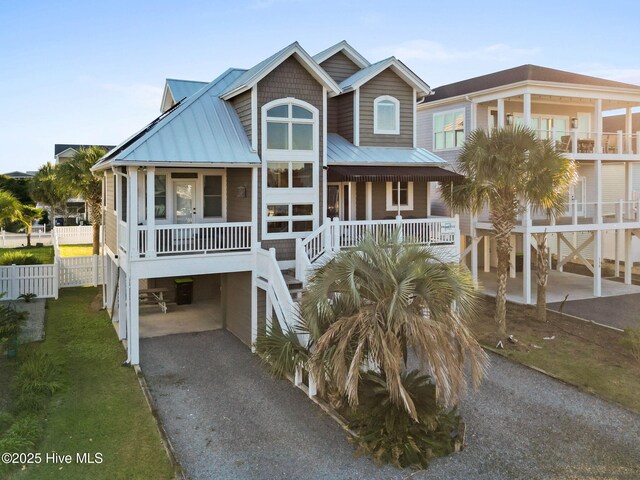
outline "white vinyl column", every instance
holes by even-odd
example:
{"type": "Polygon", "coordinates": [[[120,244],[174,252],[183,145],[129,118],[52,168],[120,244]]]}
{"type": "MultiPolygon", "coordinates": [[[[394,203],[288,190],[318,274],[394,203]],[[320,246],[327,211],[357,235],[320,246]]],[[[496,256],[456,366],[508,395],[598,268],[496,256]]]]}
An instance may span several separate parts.
{"type": "Polygon", "coordinates": [[[152,258],[156,257],[156,247],[155,243],[156,239],[155,230],[155,167],[151,166],[147,167],[146,176],[146,199],[147,233],[145,258],[152,258]]]}
{"type": "Polygon", "coordinates": [[[524,124],[527,128],[531,126],[531,95],[530,93],[526,93],[524,94],[523,95],[523,108],[524,124]]]}
{"type": "Polygon", "coordinates": [[[504,128],[505,124],[505,111],[504,100],[503,98],[499,98],[498,100],[497,98],[497,113],[498,117],[497,120],[497,124],[498,128],[504,128]]]}

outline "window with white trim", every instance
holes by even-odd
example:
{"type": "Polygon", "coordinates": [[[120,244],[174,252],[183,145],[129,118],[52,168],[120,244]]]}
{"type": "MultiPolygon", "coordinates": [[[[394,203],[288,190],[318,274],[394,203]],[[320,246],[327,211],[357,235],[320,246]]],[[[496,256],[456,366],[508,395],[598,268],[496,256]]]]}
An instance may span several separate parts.
{"type": "Polygon", "coordinates": [[[267,233],[274,234],[278,234],[296,232],[309,232],[313,230],[313,204],[267,204],[267,233]]]}
{"type": "Polygon", "coordinates": [[[374,99],[374,134],[400,134],[400,105],[398,100],[394,97],[388,95],[384,95],[374,99]]]}
{"type": "Polygon", "coordinates": [[[434,135],[433,144],[433,150],[439,150],[456,149],[461,148],[465,140],[464,119],[465,114],[464,109],[437,113],[433,113],[433,131],[434,135]]]}
{"type": "Polygon", "coordinates": [[[267,150],[295,150],[310,151],[314,149],[314,137],[313,133],[314,123],[314,117],[313,112],[301,106],[290,103],[274,106],[266,111],[267,124],[267,150]]]}
{"type": "Polygon", "coordinates": [[[414,199],[413,190],[413,182],[403,182],[386,182],[386,211],[400,211],[413,210],[414,199]]]}
{"type": "Polygon", "coordinates": [[[289,162],[268,161],[267,164],[267,188],[313,188],[313,163],[297,162],[293,161],[289,162]]]}

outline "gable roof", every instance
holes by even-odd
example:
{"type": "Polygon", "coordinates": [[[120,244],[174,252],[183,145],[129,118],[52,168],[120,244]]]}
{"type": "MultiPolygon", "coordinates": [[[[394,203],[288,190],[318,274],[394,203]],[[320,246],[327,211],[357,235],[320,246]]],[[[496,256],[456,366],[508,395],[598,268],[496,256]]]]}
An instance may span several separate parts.
{"type": "Polygon", "coordinates": [[[383,71],[390,68],[399,76],[416,90],[419,95],[429,95],[431,91],[430,87],[419,77],[400,61],[394,57],[389,57],[373,64],[355,73],[340,83],[340,87],[344,93],[357,89],[383,71]]]}
{"type": "MultiPolygon", "coordinates": [[[[76,152],[82,149],[86,149],[90,148],[94,145],[69,144],[54,144],[54,158],[70,150],[76,152]]],[[[110,150],[114,148],[114,146],[104,145],[95,145],[96,146],[103,149],[108,152],[110,150]]]]}
{"type": "Polygon", "coordinates": [[[339,86],[297,42],[293,43],[247,70],[232,83],[220,93],[220,97],[227,100],[251,88],[290,56],[295,55],[297,59],[302,65],[316,80],[327,88],[329,94],[337,95],[341,93],[339,86]]]}
{"type": "Polygon", "coordinates": [[[209,84],[209,82],[174,79],[167,78],[166,81],[166,86],[169,90],[173,98],[176,103],[181,100],[189,97],[194,94],[202,88],[209,84]]]}
{"type": "Polygon", "coordinates": [[[25,179],[34,177],[35,175],[34,173],[26,172],[12,171],[14,172],[8,172],[1,175],[6,176],[10,178],[19,179],[25,179]]]}
{"type": "Polygon", "coordinates": [[[335,133],[327,133],[327,165],[432,165],[447,166],[448,162],[440,157],[423,148],[356,146],[341,136],[335,133]]]}
{"type": "Polygon", "coordinates": [[[357,66],[362,69],[369,66],[370,62],[349,44],[344,40],[324,50],[313,56],[313,58],[319,65],[339,52],[341,52],[357,66]]]}
{"type": "Polygon", "coordinates": [[[640,86],[555,69],[529,64],[520,66],[480,76],[441,86],[436,88],[433,95],[425,98],[425,102],[430,102],[498,87],[526,81],[535,81],[606,87],[633,89],[640,90],[640,86]]]}
{"type": "Polygon", "coordinates": [[[237,69],[229,69],[209,84],[162,115],[103,157],[92,169],[99,170],[111,164],[131,164],[140,163],[158,165],[169,163],[202,164],[259,164],[260,160],[257,153],[253,152],[243,127],[233,106],[218,97],[221,92],[240,77],[246,71],[237,69]]]}

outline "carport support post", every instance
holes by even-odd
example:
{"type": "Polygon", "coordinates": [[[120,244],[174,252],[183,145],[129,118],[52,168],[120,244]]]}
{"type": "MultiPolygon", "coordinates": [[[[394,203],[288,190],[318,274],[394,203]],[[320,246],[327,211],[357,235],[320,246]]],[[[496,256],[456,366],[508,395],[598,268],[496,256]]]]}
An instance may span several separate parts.
{"type": "Polygon", "coordinates": [[[257,301],[257,296],[256,267],[253,268],[251,275],[251,348],[253,353],[256,353],[256,345],[258,324],[257,301]]]}
{"type": "Polygon", "coordinates": [[[484,237],[484,272],[486,273],[490,272],[490,264],[491,260],[490,255],[490,236],[486,235],[484,237]]]}
{"type": "Polygon", "coordinates": [[[474,215],[471,219],[471,271],[473,280],[475,285],[479,284],[478,283],[478,241],[477,232],[475,226],[477,219],[474,215]]]}
{"type": "Polygon", "coordinates": [[[136,278],[131,278],[128,283],[129,298],[130,300],[128,305],[129,315],[130,333],[127,341],[129,356],[129,361],[131,365],[135,365],[139,364],[139,306],[138,302],[139,294],[139,280],[136,278]]]}
{"type": "Polygon", "coordinates": [[[599,229],[594,232],[595,233],[594,252],[593,259],[594,257],[594,296],[599,298],[602,294],[601,287],[601,268],[602,246],[602,230],[599,229]]]}
{"type": "Polygon", "coordinates": [[[121,267],[119,270],[118,291],[118,302],[117,306],[118,310],[119,332],[119,339],[122,340],[127,338],[127,316],[126,293],[127,278],[124,271],[121,267]]]}
{"type": "Polygon", "coordinates": [[[524,303],[528,305],[531,304],[531,234],[527,232],[523,234],[523,293],[524,303]]]}
{"type": "Polygon", "coordinates": [[[624,231],[625,245],[625,260],[624,283],[630,285],[632,282],[632,270],[633,266],[632,255],[632,233],[629,229],[624,231]]]}
{"type": "Polygon", "coordinates": [[[511,234],[509,239],[511,248],[510,253],[510,278],[516,278],[516,242],[515,235],[511,234]]]}

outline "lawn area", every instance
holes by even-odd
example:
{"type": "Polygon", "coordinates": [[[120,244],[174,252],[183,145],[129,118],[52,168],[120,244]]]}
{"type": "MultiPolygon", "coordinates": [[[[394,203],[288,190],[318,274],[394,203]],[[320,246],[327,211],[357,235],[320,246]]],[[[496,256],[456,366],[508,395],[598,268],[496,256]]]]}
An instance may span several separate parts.
{"type": "Polygon", "coordinates": [[[495,352],[513,359],[521,363],[542,369],[585,391],[594,393],[605,399],[612,400],[640,413],[640,374],[640,364],[621,343],[623,335],[619,332],[568,317],[556,312],[547,311],[548,323],[540,323],[536,317],[535,307],[507,303],[507,335],[512,334],[518,341],[517,345],[504,340],[504,349],[495,349],[499,339],[493,319],[495,300],[489,297],[483,297],[480,317],[473,328],[481,344],[495,352]],[[544,337],[555,339],[545,341],[544,337]]]}
{"type": "Polygon", "coordinates": [[[0,248],[0,257],[6,253],[11,252],[23,252],[28,254],[32,254],[37,257],[45,264],[52,264],[54,261],[54,252],[52,246],[46,246],[42,247],[31,247],[9,248],[0,248]]]}
{"type": "Polygon", "coordinates": [[[60,245],[60,256],[63,257],[92,256],[93,248],[91,244],[87,245],[60,245]]]}
{"type": "MultiPolygon", "coordinates": [[[[12,479],[148,479],[173,479],[173,470],[164,450],[152,416],[148,409],[133,369],[121,365],[126,356],[106,312],[98,310],[99,302],[95,301],[98,289],[90,288],[61,289],[59,299],[48,301],[46,340],[35,347],[48,354],[61,370],[62,390],[53,396],[47,410],[43,438],[36,451],[74,455],[78,452],[101,453],[104,461],[100,464],[78,465],[34,465],[12,473],[12,479]]],[[[7,360],[3,359],[0,368],[8,366],[7,360]]]]}

